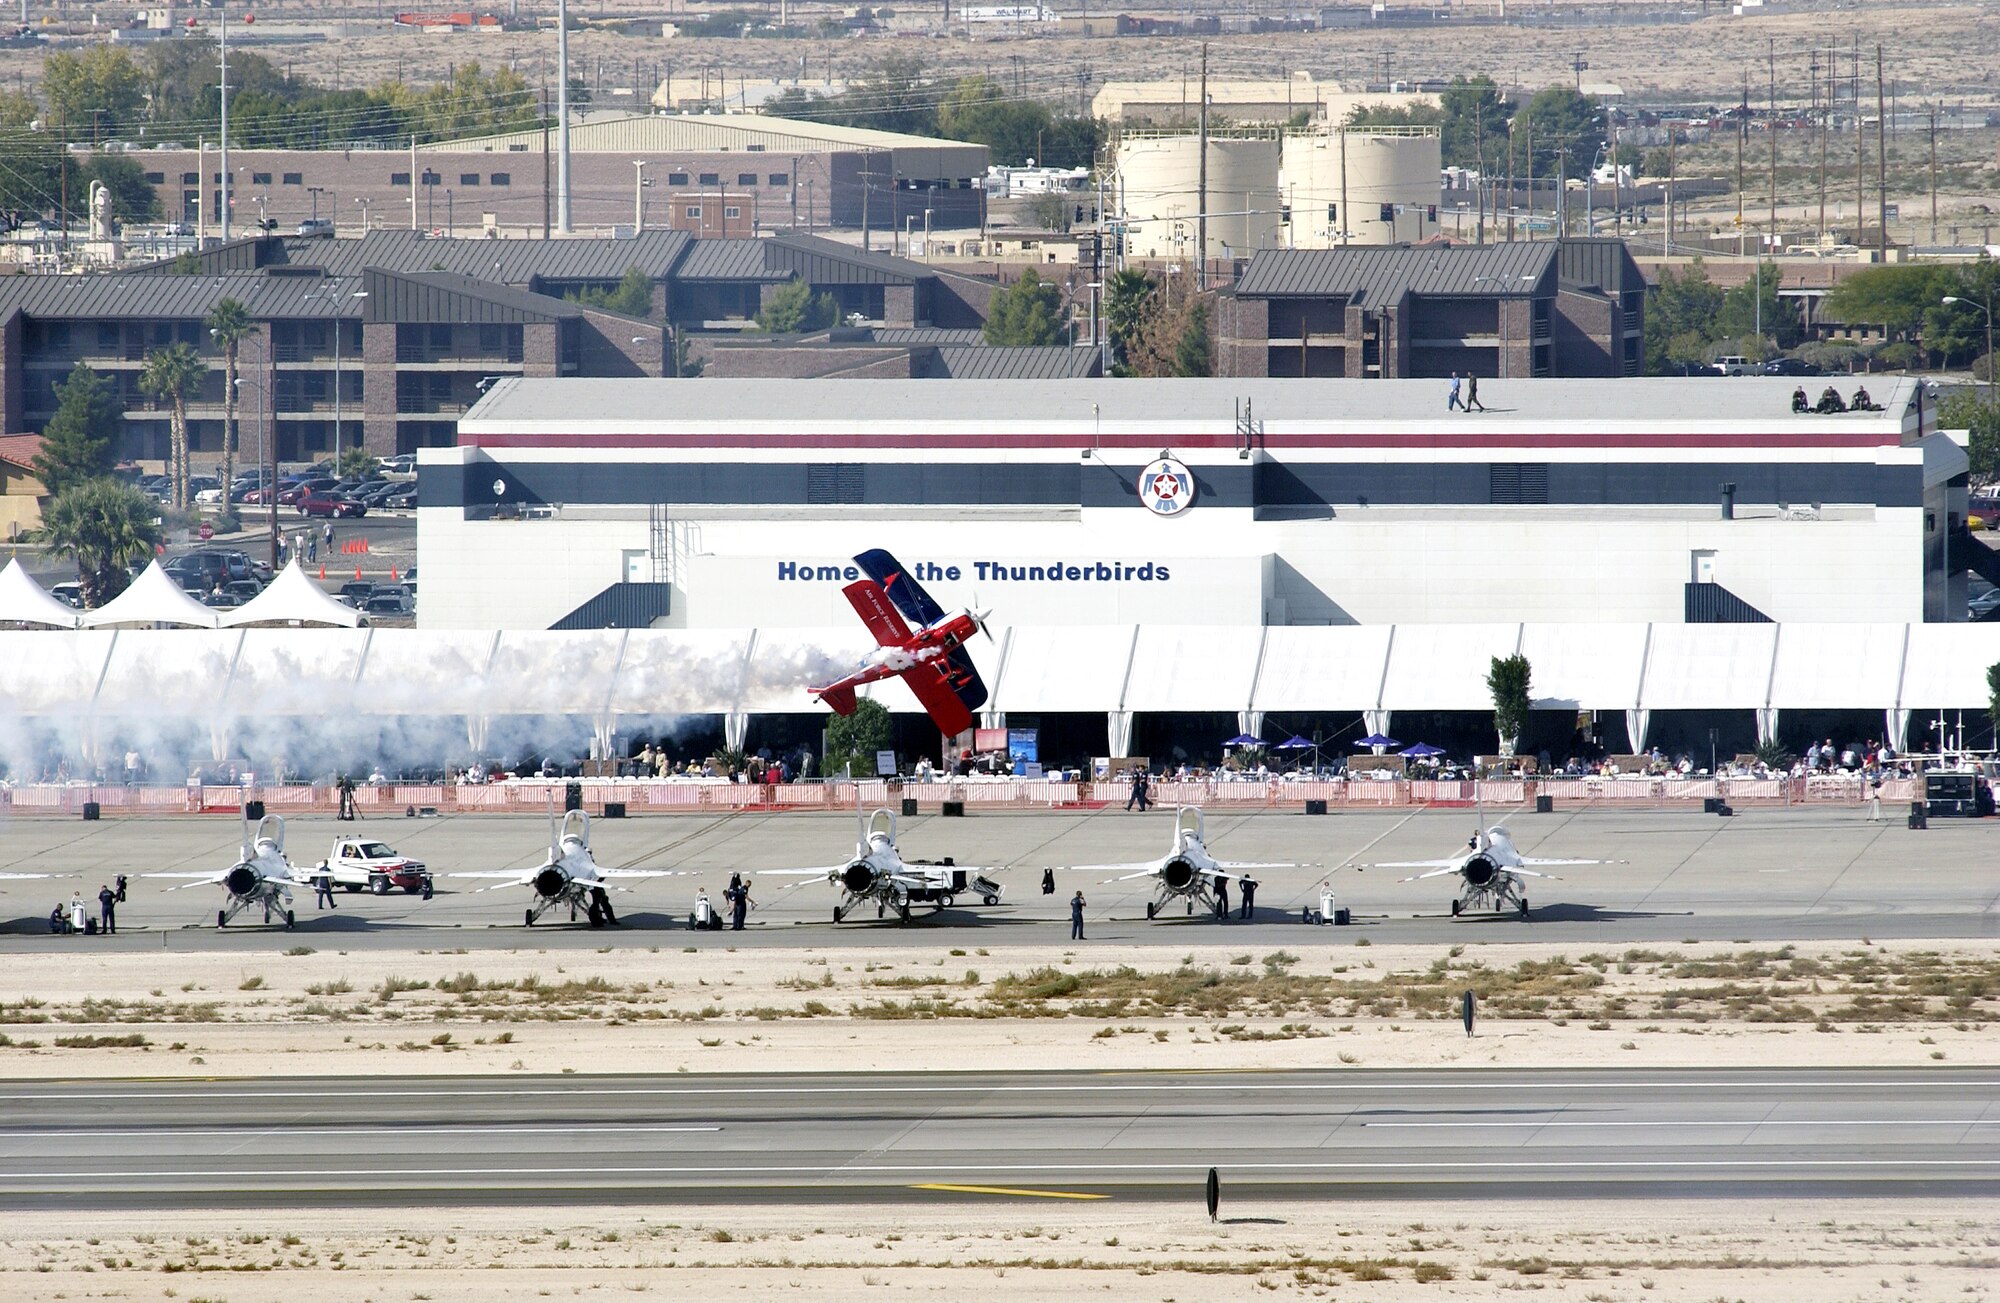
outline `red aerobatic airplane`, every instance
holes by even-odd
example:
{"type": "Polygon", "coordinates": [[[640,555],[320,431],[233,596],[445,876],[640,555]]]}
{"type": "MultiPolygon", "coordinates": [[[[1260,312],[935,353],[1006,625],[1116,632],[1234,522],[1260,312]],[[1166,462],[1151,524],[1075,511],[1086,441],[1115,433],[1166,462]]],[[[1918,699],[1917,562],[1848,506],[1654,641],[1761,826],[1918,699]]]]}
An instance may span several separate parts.
{"type": "Polygon", "coordinates": [[[850,715],[855,711],[857,686],[900,674],[944,735],[955,736],[972,727],[972,713],[986,702],[988,693],[963,645],[974,632],[985,633],[987,612],[964,610],[950,615],[885,551],[876,548],[854,558],[868,578],[847,585],[842,591],[879,645],[855,671],[833,683],[809,690],[839,715],[850,715]]]}

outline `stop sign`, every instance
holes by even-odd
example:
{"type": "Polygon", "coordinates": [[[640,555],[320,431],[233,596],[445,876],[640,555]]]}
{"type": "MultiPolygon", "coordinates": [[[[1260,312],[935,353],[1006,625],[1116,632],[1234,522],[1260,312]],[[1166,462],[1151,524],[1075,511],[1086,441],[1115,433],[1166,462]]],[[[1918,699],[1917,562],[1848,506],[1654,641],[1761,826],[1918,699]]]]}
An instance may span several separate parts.
{"type": "Polygon", "coordinates": [[[203,522],[199,527],[199,537],[205,541],[212,539],[214,532],[214,528],[212,524],[208,522],[203,522]]]}

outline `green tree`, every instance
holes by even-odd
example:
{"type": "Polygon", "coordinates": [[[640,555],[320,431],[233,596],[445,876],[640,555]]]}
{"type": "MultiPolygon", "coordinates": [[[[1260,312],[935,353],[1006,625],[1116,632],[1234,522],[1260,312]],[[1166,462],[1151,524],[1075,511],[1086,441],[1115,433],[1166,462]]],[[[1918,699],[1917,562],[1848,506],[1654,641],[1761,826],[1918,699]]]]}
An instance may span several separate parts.
{"type": "Polygon", "coordinates": [[[1529,720],[1531,697],[1531,666],[1526,657],[1517,654],[1505,658],[1495,657],[1491,659],[1487,682],[1494,704],[1495,725],[1503,755],[1512,755],[1515,746],[1526,731],[1529,720]]]}
{"type": "Polygon", "coordinates": [[[1488,176],[1501,169],[1507,146],[1507,124],[1517,106],[1502,97],[1491,78],[1481,75],[1473,78],[1455,77],[1439,96],[1442,113],[1441,149],[1444,166],[1475,167],[1483,165],[1488,176]]]}
{"type": "Polygon", "coordinates": [[[1644,318],[1645,368],[1648,374],[1666,375],[1676,366],[1702,360],[1708,345],[1717,337],[1716,319],[1722,309],[1723,291],[1711,281],[1698,258],[1683,272],[1664,269],[1649,298],[1644,318]]]}
{"type": "Polygon", "coordinates": [[[376,454],[361,444],[357,443],[342,450],[333,470],[336,476],[342,478],[364,476],[376,470],[379,460],[376,454]]]}
{"type": "MultiPolygon", "coordinates": [[[[1350,127],[1444,126],[1445,112],[1441,106],[1421,103],[1406,105],[1379,104],[1360,104],[1350,111],[1343,125],[1350,127]]],[[[1211,107],[1211,121],[1215,115],[1211,107]]]]}
{"type": "MultiPolygon", "coordinates": [[[[107,140],[133,135],[144,118],[148,76],[122,46],[96,42],[77,51],[59,51],[50,55],[44,64],[43,87],[50,117],[70,139],[107,140]]],[[[189,45],[201,45],[203,57],[212,57],[212,47],[195,40],[189,45]]]]}
{"type": "Polygon", "coordinates": [[[945,138],[988,145],[995,163],[1015,166],[1031,158],[1043,166],[1048,164],[1039,152],[1053,120],[1047,107],[1039,102],[1014,100],[998,84],[981,74],[960,79],[939,100],[936,112],[937,132],[945,138]]]}
{"type": "Polygon", "coordinates": [[[628,268],[618,285],[609,289],[587,288],[581,289],[570,296],[574,301],[635,317],[650,317],[652,309],[653,279],[645,270],[635,265],[628,268]]]}
{"type": "Polygon", "coordinates": [[[1210,377],[1214,373],[1207,304],[1199,298],[1191,298],[1186,318],[1174,343],[1174,376],[1187,378],[1210,377]]]}
{"type": "Polygon", "coordinates": [[[1067,232],[1071,226],[1073,207],[1072,201],[1068,194],[1060,191],[1047,191],[1034,196],[1029,205],[1029,216],[1038,229],[1054,232],[1067,232]]]}
{"type": "Polygon", "coordinates": [[[58,495],[82,483],[111,474],[117,460],[124,429],[124,409],[115,386],[80,362],[66,379],[57,383],[55,390],[59,404],[44,429],[42,445],[33,462],[36,475],[50,495],[58,495]]]}
{"type": "Polygon", "coordinates": [[[889,712],[881,703],[871,698],[860,698],[852,715],[830,717],[825,732],[825,756],[823,771],[828,778],[837,775],[850,765],[855,776],[868,777],[875,775],[875,758],[878,751],[891,749],[893,745],[893,723],[889,712]]]}
{"type": "Polygon", "coordinates": [[[1761,324],[1762,337],[1782,349],[1795,347],[1803,336],[1803,323],[1793,301],[1779,297],[1783,274],[1775,263],[1759,263],[1752,278],[1726,292],[1714,323],[1719,338],[1756,337],[1761,324]]]}
{"type": "Polygon", "coordinates": [[[1580,179],[1588,172],[1605,133],[1599,102],[1593,97],[1582,95],[1569,85],[1555,84],[1538,91],[1521,110],[1515,120],[1516,147],[1524,161],[1530,133],[1533,141],[1533,175],[1538,178],[1580,179]]]}
{"type": "Polygon", "coordinates": [[[839,318],[838,303],[829,292],[814,296],[809,284],[801,279],[794,279],[775,290],[756,316],[757,328],[768,334],[789,334],[810,332],[825,329],[835,324],[839,318]]]}
{"type": "Polygon", "coordinates": [[[170,451],[171,505],[177,511],[185,511],[189,505],[188,494],[189,460],[187,417],[187,404],[199,391],[208,371],[207,365],[191,345],[177,342],[152,353],[140,378],[140,387],[151,396],[168,403],[170,419],[170,451]]]}
{"type": "MultiPolygon", "coordinates": [[[[1988,667],[1986,677],[1989,694],[1989,723],[1993,726],[1995,738],[2000,740],[2000,663],[1996,663],[1988,667]]],[[[1996,749],[2000,749],[2000,741],[1995,742],[1996,749]]]]}
{"type": "Polygon", "coordinates": [[[1114,374],[1127,375],[1131,345],[1140,329],[1152,297],[1159,289],[1158,283],[1144,272],[1136,269],[1125,269],[1111,273],[1105,292],[1104,303],[1105,322],[1112,354],[1114,374]]]}
{"type": "Polygon", "coordinates": [[[1075,115],[1056,115],[1051,118],[1039,146],[1038,163],[1045,166],[1065,168],[1094,167],[1103,134],[1102,124],[1092,117],[1075,115]]]}
{"type": "Polygon", "coordinates": [[[230,487],[233,483],[236,451],[239,445],[237,411],[240,343],[256,329],[247,309],[241,301],[231,297],[218,301],[205,322],[211,335],[223,348],[224,368],[225,431],[221,477],[223,500],[217,524],[228,531],[236,527],[236,515],[230,499],[230,487]]]}
{"type": "MultiPolygon", "coordinates": [[[[118,221],[138,223],[158,221],[163,213],[156,188],[146,181],[144,167],[126,155],[101,153],[91,157],[77,172],[70,188],[71,196],[88,196],[92,183],[102,181],[111,192],[114,215],[118,221]]],[[[74,197],[71,202],[79,208],[83,206],[74,197]]]]}
{"type": "Polygon", "coordinates": [[[1940,403],[1936,419],[1939,429],[1966,429],[1969,433],[1968,457],[1970,462],[1969,475],[1973,483],[1985,485],[2000,480],[2000,407],[1970,389],[1961,389],[1940,403]]]}
{"type": "Polygon", "coordinates": [[[52,211],[57,207],[66,155],[62,141],[52,132],[30,126],[40,118],[40,109],[29,96],[0,92],[0,222],[5,230],[14,230],[38,216],[52,211]]]}
{"type": "Polygon", "coordinates": [[[152,554],[161,541],[156,503],[134,488],[107,477],[79,482],[52,498],[42,512],[42,526],[32,537],[76,564],[85,607],[95,609],[116,597],[129,584],[128,565],[152,554]]]}
{"type": "Polygon", "coordinates": [[[1055,283],[1042,281],[1034,269],[1030,268],[1013,284],[995,294],[983,330],[984,339],[990,345],[1047,345],[1059,342],[1064,323],[1060,288],[1055,283]]]}

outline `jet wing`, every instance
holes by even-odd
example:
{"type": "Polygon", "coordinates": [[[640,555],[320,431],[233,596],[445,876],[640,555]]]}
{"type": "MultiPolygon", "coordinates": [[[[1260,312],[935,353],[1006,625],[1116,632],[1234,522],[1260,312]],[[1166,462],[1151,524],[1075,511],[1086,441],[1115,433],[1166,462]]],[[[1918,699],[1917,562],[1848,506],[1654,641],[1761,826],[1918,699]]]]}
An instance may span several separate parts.
{"type": "Polygon", "coordinates": [[[910,642],[911,632],[879,583],[873,580],[860,580],[846,586],[841,590],[879,646],[900,647],[910,642]]]}
{"type": "Polygon", "coordinates": [[[848,861],[840,864],[814,868],[780,869],[761,869],[745,871],[745,876],[753,877],[796,877],[809,879],[815,877],[824,878],[843,871],[853,862],[848,861]]]}
{"type": "Polygon", "coordinates": [[[1318,867],[1296,862],[1250,862],[1216,861],[1217,867],[1231,874],[1254,870],[1273,870],[1318,867]]]}
{"type": "MultiPolygon", "coordinates": [[[[1462,871],[1462,865],[1456,862],[1452,862],[1446,866],[1399,880],[1403,882],[1409,882],[1437,877],[1452,875],[1462,871]]],[[[1416,867],[1413,865],[1400,865],[1395,867],[1416,867]]],[[[1393,867],[1385,865],[1380,867],[1393,867]]]]}
{"type": "Polygon", "coordinates": [[[0,880],[11,881],[48,879],[62,877],[76,877],[81,875],[75,874],[49,874],[5,872],[0,874],[0,880]]]}
{"type": "Polygon", "coordinates": [[[154,873],[141,875],[148,878],[181,880],[181,885],[167,888],[170,892],[202,885],[218,885],[225,881],[233,869],[220,872],[202,873],[154,873]]]}
{"type": "Polygon", "coordinates": [[[1462,862],[1462,856],[1446,859],[1371,863],[1360,867],[1385,868],[1457,868],[1462,862]]]}
{"type": "Polygon", "coordinates": [[[1522,858],[1519,863],[1524,866],[1550,867],[1557,866],[1585,866],[1619,864],[1629,863],[1629,861],[1621,860],[1550,858],[1522,858]]]}
{"type": "Polygon", "coordinates": [[[455,878],[490,880],[497,880],[493,886],[478,888],[475,892],[483,892],[510,886],[531,886],[537,876],[547,865],[524,872],[518,871],[490,872],[456,872],[446,875],[455,878]]]}
{"type": "MultiPolygon", "coordinates": [[[[903,672],[901,676],[930,716],[941,733],[948,737],[957,736],[974,726],[970,708],[948,681],[948,674],[935,664],[923,664],[903,672]]],[[[982,704],[985,699],[985,690],[974,672],[971,680],[978,690],[978,699],[982,704]]]]}
{"type": "Polygon", "coordinates": [[[884,549],[872,549],[855,556],[856,563],[875,583],[909,622],[926,627],[945,617],[945,611],[917,581],[907,573],[899,562],[884,549]]]}

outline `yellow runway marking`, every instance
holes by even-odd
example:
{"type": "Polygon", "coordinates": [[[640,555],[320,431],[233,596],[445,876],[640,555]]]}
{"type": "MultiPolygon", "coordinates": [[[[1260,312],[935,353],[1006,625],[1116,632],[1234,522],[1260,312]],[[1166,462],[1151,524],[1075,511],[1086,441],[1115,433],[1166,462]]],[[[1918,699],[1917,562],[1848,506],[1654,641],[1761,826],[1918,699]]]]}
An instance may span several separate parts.
{"type": "Polygon", "coordinates": [[[990,1186],[937,1183],[915,1184],[913,1189],[930,1191],[1073,1200],[1098,1200],[1111,1197],[1100,1193],[1069,1192],[990,1186]]]}

